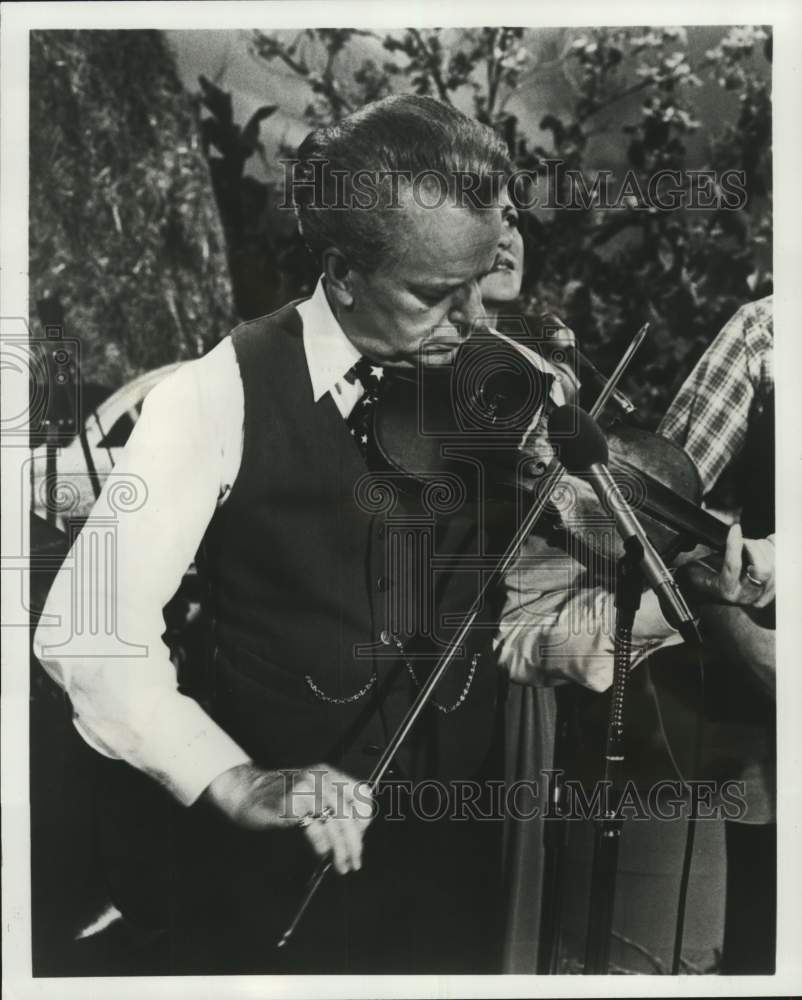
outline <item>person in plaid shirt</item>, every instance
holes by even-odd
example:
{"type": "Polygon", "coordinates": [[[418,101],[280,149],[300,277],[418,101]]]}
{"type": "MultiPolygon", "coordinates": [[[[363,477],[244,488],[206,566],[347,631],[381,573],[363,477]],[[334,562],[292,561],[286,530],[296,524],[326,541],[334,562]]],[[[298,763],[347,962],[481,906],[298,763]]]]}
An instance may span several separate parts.
{"type": "Polygon", "coordinates": [[[772,296],[743,306],[724,327],[707,350],[679,391],[660,424],[659,433],[683,447],[693,460],[701,477],[704,495],[710,492],[727,466],[744,449],[752,408],[761,409],[774,388],[772,296]]]}
{"type": "MultiPolygon", "coordinates": [[[[660,425],[659,432],[684,448],[697,466],[706,498],[729,473],[736,471],[734,487],[738,521],[729,531],[733,552],[742,532],[753,537],[742,542],[750,563],[745,570],[745,589],[734,578],[724,582],[710,571],[701,584],[715,596],[717,586],[725,599],[762,608],[763,619],[773,619],[774,581],[774,497],[773,332],[772,297],[742,306],[719,333],[681,388],[660,425]]],[[[727,865],[725,927],[720,971],[724,974],[765,974],[774,972],[776,929],[776,824],[774,820],[775,709],[773,699],[738,683],[727,649],[720,650],[718,660],[723,680],[713,697],[722,703],[721,715],[742,726],[745,721],[765,736],[769,756],[756,756],[752,766],[761,776],[753,785],[761,789],[763,804],[740,822],[725,822],[727,865]]],[[[773,684],[774,666],[772,654],[766,675],[773,684]]]]}
{"type": "MultiPolygon", "coordinates": [[[[658,433],[684,448],[695,464],[701,480],[703,496],[708,497],[725,472],[746,454],[750,429],[766,419],[767,412],[773,409],[773,327],[772,300],[771,296],[743,306],[723,328],[683,384],[658,428],[658,433]]],[[[760,518],[741,509],[739,521],[731,528],[725,564],[720,577],[697,575],[692,583],[733,603],[767,607],[774,599],[773,467],[768,481],[760,482],[746,470],[736,487],[738,507],[755,505],[746,503],[750,476],[753,486],[764,492],[759,502],[764,514],[760,518]],[[743,545],[745,569],[741,562],[741,541],[743,545]],[[764,525],[770,525],[771,533],[765,533],[764,525]],[[743,540],[743,528],[750,537],[743,540]]]]}

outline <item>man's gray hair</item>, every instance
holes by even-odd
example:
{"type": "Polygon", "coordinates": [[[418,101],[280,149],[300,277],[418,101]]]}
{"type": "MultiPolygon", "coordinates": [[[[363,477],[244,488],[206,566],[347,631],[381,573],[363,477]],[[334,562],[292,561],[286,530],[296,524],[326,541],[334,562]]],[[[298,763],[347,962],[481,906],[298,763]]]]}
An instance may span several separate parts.
{"type": "Polygon", "coordinates": [[[370,272],[391,253],[400,241],[399,192],[409,186],[420,203],[432,208],[449,198],[474,209],[493,206],[512,169],[505,142],[491,129],[441,101],[426,96],[396,95],[369,104],[336,124],[316,129],[301,143],[292,173],[292,200],[306,244],[319,257],[326,248],[337,247],[350,263],[370,272]]]}

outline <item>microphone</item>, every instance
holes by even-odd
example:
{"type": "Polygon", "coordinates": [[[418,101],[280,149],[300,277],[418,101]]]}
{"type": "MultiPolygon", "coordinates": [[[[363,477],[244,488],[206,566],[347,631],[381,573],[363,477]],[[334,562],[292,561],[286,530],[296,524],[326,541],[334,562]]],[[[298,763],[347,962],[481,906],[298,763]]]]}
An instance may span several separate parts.
{"type": "MultiPolygon", "coordinates": [[[[541,339],[547,339],[554,342],[553,351],[563,351],[569,364],[572,358],[580,380],[585,385],[595,387],[597,394],[607,383],[608,379],[576,346],[573,331],[554,314],[544,313],[539,318],[539,335],[541,339]],[[560,336],[563,330],[571,336],[560,336]]],[[[626,395],[618,390],[614,390],[609,399],[614,403],[624,415],[629,415],[635,411],[636,407],[626,395]]]]}
{"type": "Polygon", "coordinates": [[[673,577],[619,490],[608,468],[609,454],[606,438],[592,417],[582,409],[572,406],[563,406],[554,410],[549,419],[548,433],[550,442],[557,452],[560,460],[569,472],[585,474],[604,508],[612,515],[622,539],[636,538],[642,548],[641,566],[648,583],[657,595],[662,610],[669,622],[676,627],[687,643],[700,643],[700,639],[695,618],[673,577]]]}

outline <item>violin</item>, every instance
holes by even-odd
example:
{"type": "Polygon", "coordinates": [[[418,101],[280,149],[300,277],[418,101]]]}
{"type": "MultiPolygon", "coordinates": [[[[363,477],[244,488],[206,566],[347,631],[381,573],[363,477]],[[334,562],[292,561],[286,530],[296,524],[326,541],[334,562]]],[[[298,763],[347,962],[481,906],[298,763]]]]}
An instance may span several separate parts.
{"type": "MultiPolygon", "coordinates": [[[[491,333],[465,341],[449,364],[423,365],[391,374],[374,413],[375,447],[384,466],[419,483],[429,483],[446,474],[459,474],[467,457],[480,458],[490,488],[503,498],[521,490],[538,494],[553,451],[542,449],[543,435],[537,440],[537,424],[547,403],[552,377],[544,367],[533,367],[531,358],[515,343],[491,333]]],[[[616,421],[606,429],[610,468],[617,485],[665,560],[671,561],[681,552],[702,544],[719,554],[724,552],[729,526],[701,508],[702,484],[693,461],[682,448],[658,434],[616,421]]],[[[565,474],[550,503],[565,527],[582,536],[584,524],[598,527],[600,514],[604,515],[596,494],[580,475],[565,474]]],[[[614,560],[624,552],[618,537],[606,552],[614,560]]],[[[590,548],[596,547],[592,534],[583,534],[590,548]]]]}
{"type": "MultiPolygon", "coordinates": [[[[423,365],[391,375],[374,411],[375,448],[386,467],[419,483],[430,483],[442,475],[458,474],[467,457],[480,459],[489,488],[504,498],[521,489],[539,495],[545,490],[544,479],[553,451],[543,449],[543,436],[537,427],[548,400],[552,376],[544,367],[533,367],[532,360],[518,345],[493,335],[467,340],[457,351],[451,364],[423,365]]],[[[701,483],[693,462],[683,449],[659,435],[621,424],[608,433],[611,471],[627,501],[637,513],[664,559],[700,543],[723,553],[728,527],[701,508],[701,483]]],[[[550,505],[568,526],[598,523],[599,502],[590,486],[576,475],[565,475],[550,505]]],[[[612,557],[622,554],[617,546],[612,557]]]]}
{"type": "Polygon", "coordinates": [[[551,378],[546,371],[533,366],[528,355],[500,336],[481,334],[463,343],[448,363],[420,364],[413,369],[400,369],[385,375],[384,385],[372,417],[377,462],[417,484],[429,484],[445,475],[458,474],[465,469],[465,460],[480,459],[490,489],[505,496],[522,485],[521,473],[526,457],[519,449],[528,429],[539,416],[548,397],[551,378]]]}

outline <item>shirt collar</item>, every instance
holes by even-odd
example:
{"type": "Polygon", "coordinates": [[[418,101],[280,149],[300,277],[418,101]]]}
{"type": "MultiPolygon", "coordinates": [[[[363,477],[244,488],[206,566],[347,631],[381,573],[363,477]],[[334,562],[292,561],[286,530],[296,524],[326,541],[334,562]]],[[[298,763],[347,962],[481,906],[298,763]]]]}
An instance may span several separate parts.
{"type": "Polygon", "coordinates": [[[332,311],[326,296],[322,275],[311,298],[296,307],[303,324],[303,343],[315,402],[319,401],[327,392],[333,390],[335,386],[361,357],[360,352],[348,339],[332,311]]]}
{"type": "MultiPolygon", "coordinates": [[[[361,357],[360,353],[347,337],[333,313],[325,293],[323,276],[321,276],[311,297],[296,307],[303,324],[303,343],[315,402],[319,401],[327,392],[332,391],[345,375],[361,357]]],[[[556,375],[555,369],[537,353],[495,330],[494,334],[507,342],[530,360],[534,367],[547,374],[556,375]]],[[[557,406],[565,401],[558,377],[554,379],[550,395],[557,406]]]]}

